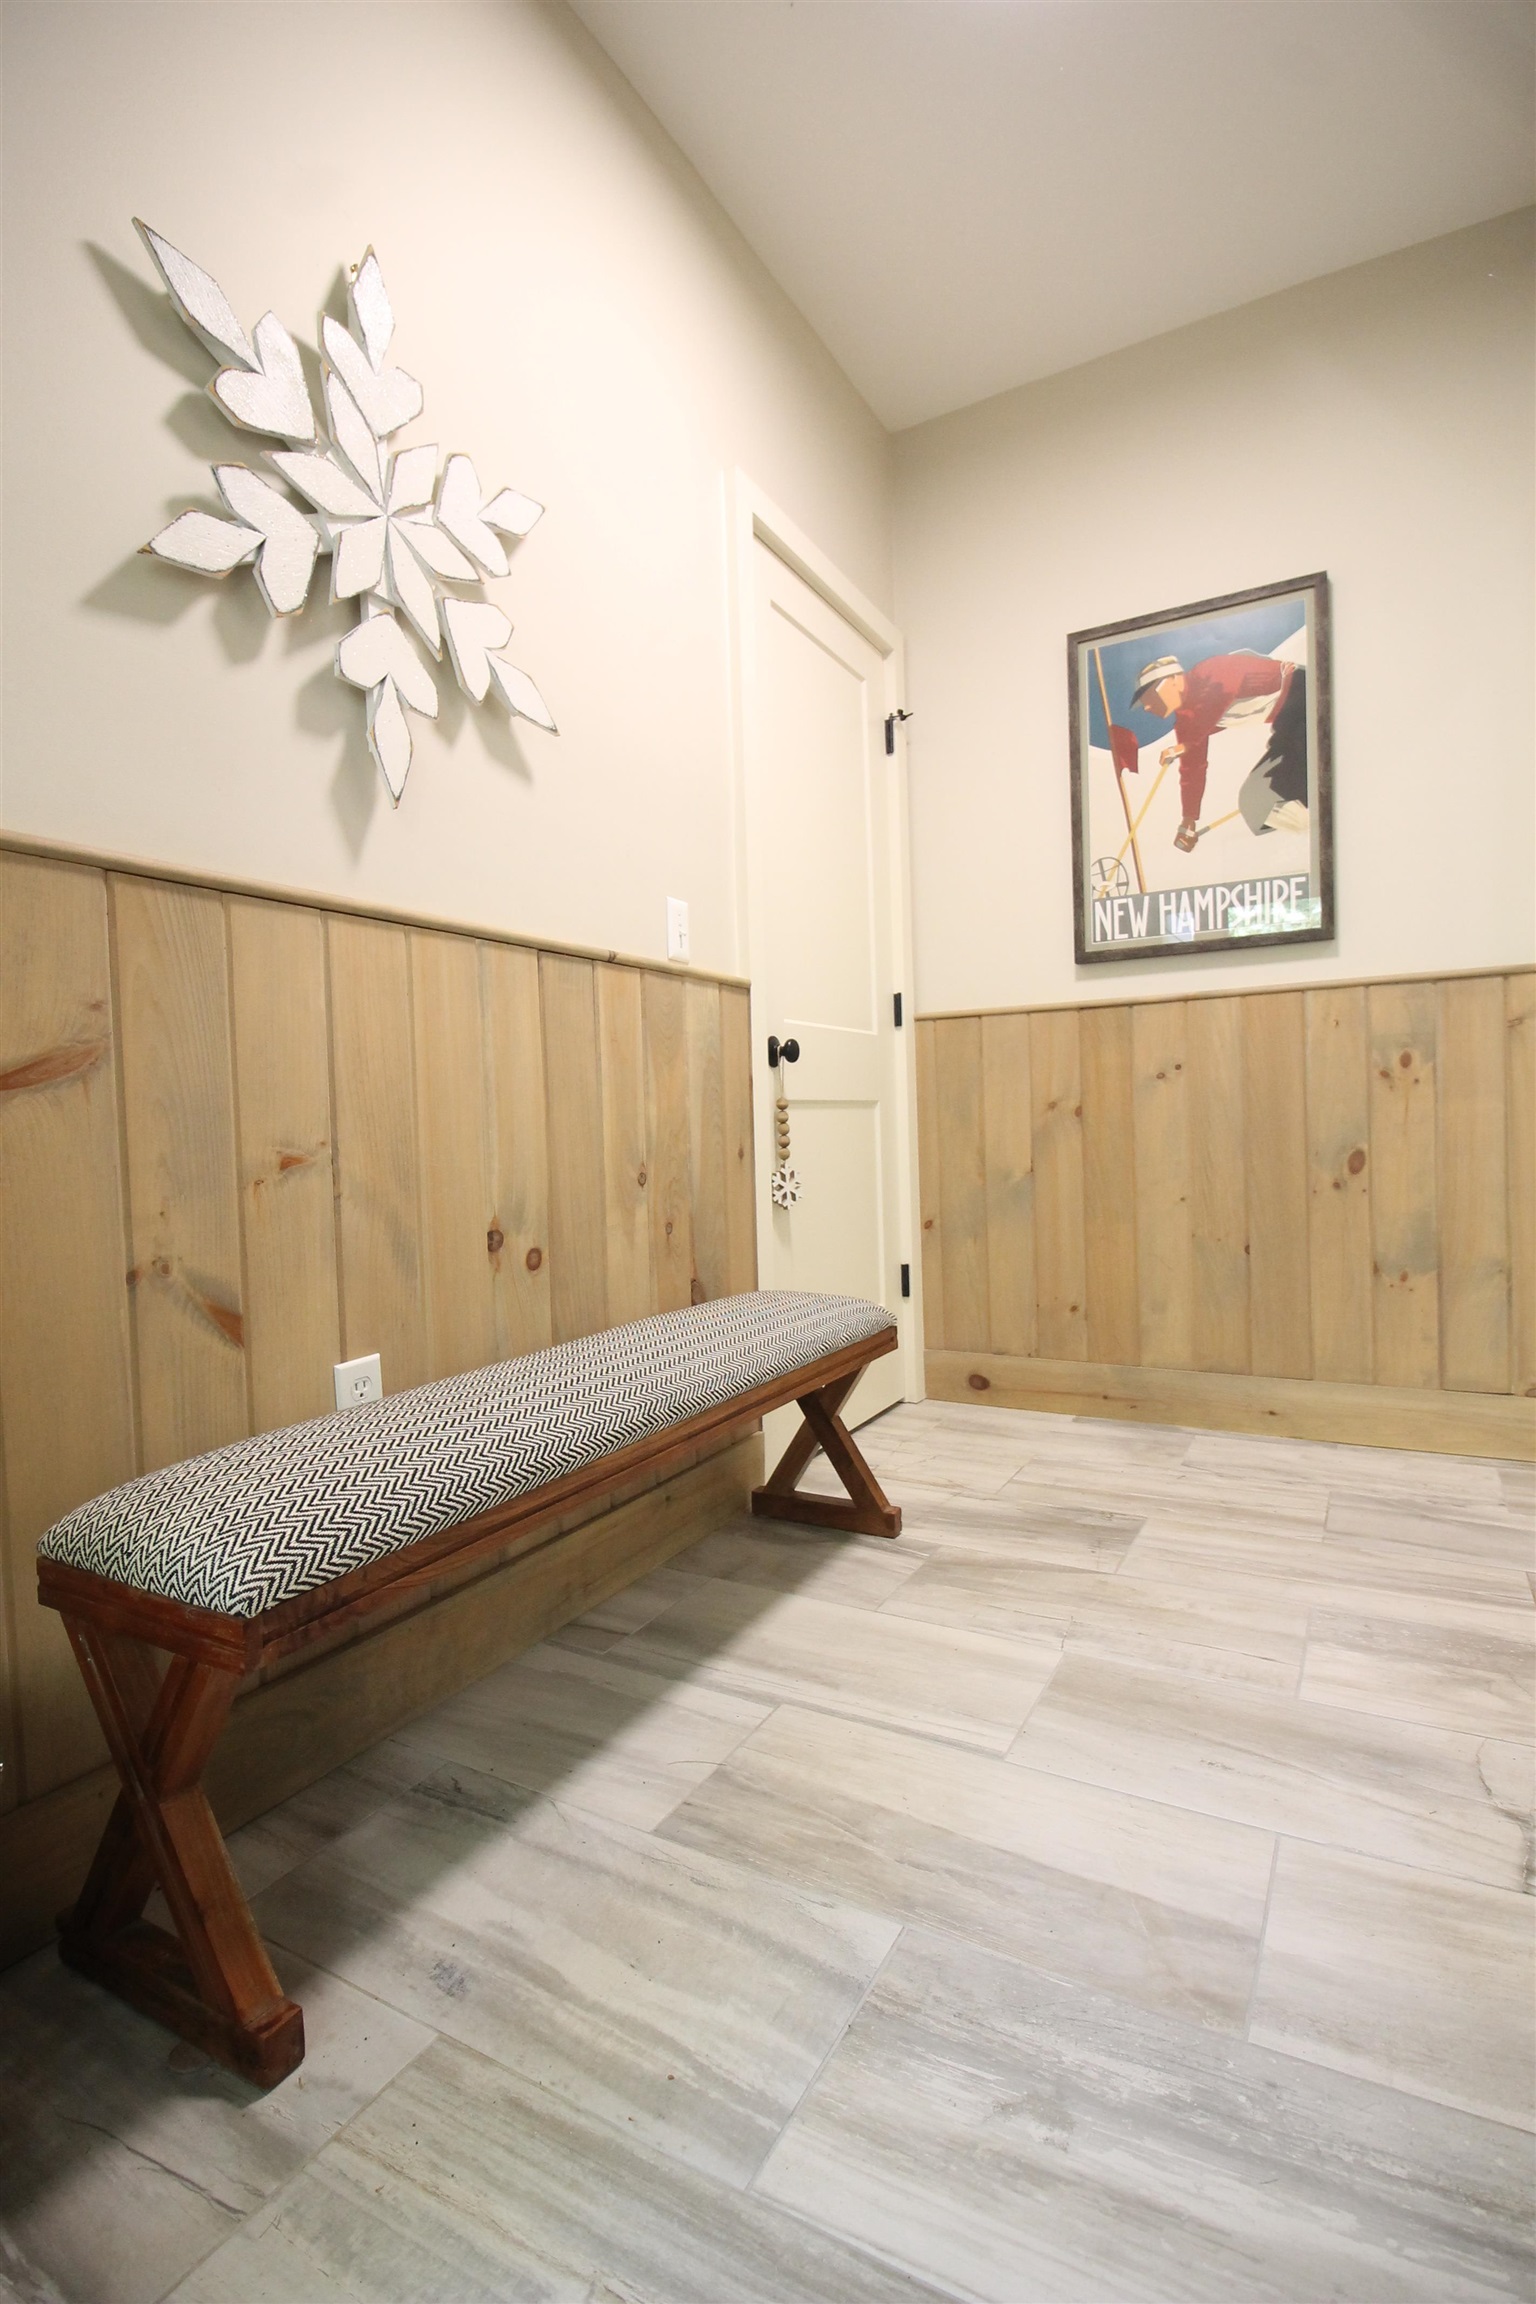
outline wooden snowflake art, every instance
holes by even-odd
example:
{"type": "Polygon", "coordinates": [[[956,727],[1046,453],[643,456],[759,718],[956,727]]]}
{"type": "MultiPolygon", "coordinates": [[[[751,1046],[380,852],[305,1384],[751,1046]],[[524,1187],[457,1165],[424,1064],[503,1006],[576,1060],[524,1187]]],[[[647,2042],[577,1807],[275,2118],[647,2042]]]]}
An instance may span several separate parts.
{"type": "Polygon", "coordinates": [[[323,314],[318,327],[323,416],[317,416],[296,343],[271,311],[247,336],[215,280],[137,219],[135,224],[181,318],[222,365],[206,387],[232,424],[287,443],[264,454],[274,477],[236,462],[211,467],[228,518],[195,508],[181,513],[142,549],[184,569],[219,577],[248,564],[271,615],[297,614],[309,599],[317,558],[330,555],[330,598],[356,600],[359,620],[336,647],[336,676],[365,692],[369,748],[395,805],[400,800],[413,756],[408,713],[437,718],[437,682],[409,635],[437,661],[444,646],[461,689],[477,705],[489,699],[554,734],[555,723],[533,680],[502,654],[513,627],[494,601],[448,591],[509,573],[508,545],[528,533],[544,507],[510,488],[486,498],[469,456],[450,453],[439,472],[437,446],[389,447],[392,437],[421,413],[424,393],[414,376],[385,362],[395,323],[379,265],[371,247],[350,275],[348,327],[323,314]]]}

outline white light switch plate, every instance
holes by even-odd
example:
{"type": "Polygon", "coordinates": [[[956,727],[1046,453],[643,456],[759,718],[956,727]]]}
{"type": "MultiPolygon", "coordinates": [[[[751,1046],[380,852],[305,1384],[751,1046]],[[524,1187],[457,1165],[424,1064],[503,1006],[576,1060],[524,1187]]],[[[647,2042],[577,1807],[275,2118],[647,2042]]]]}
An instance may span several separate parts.
{"type": "Polygon", "coordinates": [[[689,907],[687,900],[670,896],[667,900],[667,957],[672,960],[687,962],[690,958],[689,907]]]}
{"type": "Polygon", "coordinates": [[[335,1364],[333,1369],[336,1407],[340,1410],[383,1399],[380,1356],[376,1353],[335,1364]]]}

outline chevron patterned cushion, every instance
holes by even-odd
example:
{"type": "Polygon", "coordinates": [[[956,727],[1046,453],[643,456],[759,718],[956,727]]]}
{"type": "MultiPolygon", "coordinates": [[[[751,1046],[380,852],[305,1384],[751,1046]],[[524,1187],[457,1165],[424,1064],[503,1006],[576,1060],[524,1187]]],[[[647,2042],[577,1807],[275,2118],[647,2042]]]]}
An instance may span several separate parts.
{"type": "Polygon", "coordinates": [[[39,1554],[152,1594],[245,1618],[486,1511],[892,1325],[889,1311],[861,1299],[765,1290],[647,1319],[242,1442],[134,1479],[72,1512],[39,1541],[39,1554]]]}

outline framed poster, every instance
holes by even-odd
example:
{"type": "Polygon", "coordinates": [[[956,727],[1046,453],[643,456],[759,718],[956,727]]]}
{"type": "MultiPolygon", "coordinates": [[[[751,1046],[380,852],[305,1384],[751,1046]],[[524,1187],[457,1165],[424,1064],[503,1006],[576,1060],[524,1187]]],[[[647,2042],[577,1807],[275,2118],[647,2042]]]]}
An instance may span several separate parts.
{"type": "Polygon", "coordinates": [[[1330,730],[1329,579],[1321,573],[1071,634],[1068,643],[1075,949],[1079,964],[1164,954],[1322,941],[1335,934],[1330,730]]]}

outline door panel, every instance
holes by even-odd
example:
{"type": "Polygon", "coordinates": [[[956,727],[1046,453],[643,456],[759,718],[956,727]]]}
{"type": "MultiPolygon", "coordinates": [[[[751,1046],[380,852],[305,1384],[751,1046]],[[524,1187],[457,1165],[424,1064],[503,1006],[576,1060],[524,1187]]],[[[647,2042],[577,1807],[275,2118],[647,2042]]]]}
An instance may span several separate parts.
{"type": "Polygon", "coordinates": [[[878,1106],[864,1103],[796,1103],[793,1113],[794,1161],[801,1174],[819,1180],[833,1176],[857,1180],[860,1188],[835,1198],[824,1189],[810,1190],[786,1220],[794,1226],[794,1253],[816,1277],[816,1285],[832,1292],[884,1300],[886,1253],[882,1182],[881,1115],[878,1106]]]}
{"type": "MultiPolygon", "coordinates": [[[[884,751],[885,662],[874,645],[760,541],[754,544],[750,677],[747,684],[747,821],[758,1138],[761,1284],[869,1296],[903,1318],[899,1266],[912,1255],[903,1238],[901,1162],[892,1156],[907,1121],[906,1078],[892,1012],[901,905],[897,768],[884,751]],[[775,1098],[785,1097],[801,1199],[788,1210],[771,1207],[775,1098]],[[770,1073],[765,1054],[768,1033],[799,1042],[799,1061],[770,1073]]],[[[846,1413],[862,1421],[903,1396],[906,1374],[899,1353],[866,1372],[846,1413]]],[[[768,1421],[770,1462],[797,1420],[792,1410],[768,1421]]]]}
{"type": "MultiPolygon", "coordinates": [[[[875,1031],[876,938],[870,860],[875,840],[866,739],[870,664],[846,661],[857,650],[874,662],[878,702],[878,658],[850,627],[840,626],[846,654],[836,654],[798,618],[787,614],[771,578],[759,668],[773,751],[773,791],[764,798],[780,832],[770,871],[775,992],[794,1028],[814,1022],[864,1034],[875,1031]]],[[[833,613],[811,595],[827,622],[833,613]]]]}

